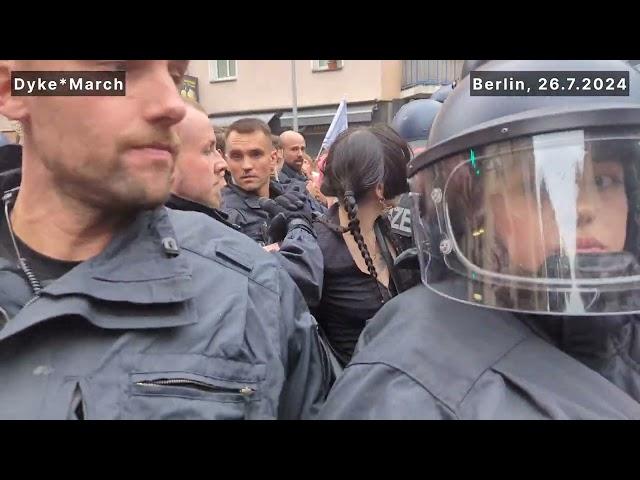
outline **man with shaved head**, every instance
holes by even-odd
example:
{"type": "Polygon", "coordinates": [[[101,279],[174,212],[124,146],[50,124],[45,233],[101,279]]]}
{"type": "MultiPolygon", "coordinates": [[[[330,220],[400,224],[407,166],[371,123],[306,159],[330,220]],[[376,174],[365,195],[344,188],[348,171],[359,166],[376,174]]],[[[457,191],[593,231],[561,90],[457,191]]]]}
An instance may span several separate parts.
{"type": "Polygon", "coordinates": [[[306,176],[303,171],[304,157],[306,150],[306,143],[304,138],[300,133],[292,131],[285,131],[280,136],[280,141],[282,148],[284,160],[284,164],[278,176],[278,180],[286,187],[297,183],[303,186],[311,209],[314,213],[323,214],[327,212],[327,208],[317,201],[307,189],[308,183],[311,179],[306,176]]]}
{"type": "Polygon", "coordinates": [[[306,150],[306,143],[304,138],[300,133],[292,131],[285,131],[280,136],[280,142],[282,147],[283,153],[284,164],[280,173],[279,178],[282,183],[293,179],[301,181],[306,184],[307,179],[302,170],[304,159],[304,154],[306,150]]]}
{"type": "Polygon", "coordinates": [[[244,235],[201,213],[165,208],[171,189],[194,200],[214,204],[220,183],[210,175],[216,171],[207,154],[212,147],[213,133],[202,116],[186,106],[178,92],[189,62],[160,60],[50,60],[42,61],[0,61],[0,113],[24,126],[23,149],[14,150],[11,165],[0,164],[4,211],[0,223],[0,419],[241,419],[310,418],[325,398],[328,380],[315,323],[293,283],[276,260],[244,235]],[[37,76],[56,72],[99,72],[113,79],[116,71],[126,71],[126,96],[13,96],[11,78],[26,70],[37,76]]]}

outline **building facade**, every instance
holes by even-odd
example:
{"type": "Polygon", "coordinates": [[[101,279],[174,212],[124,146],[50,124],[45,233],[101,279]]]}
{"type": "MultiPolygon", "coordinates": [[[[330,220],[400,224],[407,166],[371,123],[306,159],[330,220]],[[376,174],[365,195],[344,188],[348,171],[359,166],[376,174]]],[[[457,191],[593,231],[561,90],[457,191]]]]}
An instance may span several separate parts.
{"type": "Polygon", "coordinates": [[[193,78],[197,78],[199,101],[209,114],[212,123],[219,127],[227,126],[237,119],[249,116],[265,120],[276,134],[293,127],[294,77],[297,108],[298,130],[306,137],[308,152],[313,155],[317,153],[339,103],[344,97],[347,101],[348,119],[350,126],[390,123],[394,115],[403,104],[412,99],[427,97],[442,85],[455,80],[461,71],[462,61],[452,60],[205,60],[192,60],[187,73],[193,78]]]}

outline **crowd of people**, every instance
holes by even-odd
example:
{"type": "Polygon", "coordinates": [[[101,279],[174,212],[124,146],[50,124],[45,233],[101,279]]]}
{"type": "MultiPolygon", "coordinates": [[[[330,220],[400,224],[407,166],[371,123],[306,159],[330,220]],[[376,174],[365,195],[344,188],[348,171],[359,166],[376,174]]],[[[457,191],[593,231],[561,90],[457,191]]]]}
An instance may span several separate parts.
{"type": "Polygon", "coordinates": [[[640,195],[640,77],[623,61],[468,61],[460,79],[429,99],[412,101],[401,108],[392,123],[350,128],[339,134],[318,160],[307,153],[304,135],[295,131],[274,132],[259,118],[243,118],[222,129],[212,125],[206,111],[196,101],[179,96],[177,88],[189,63],[182,61],[0,61],[0,113],[22,124],[21,145],[0,145],[0,185],[3,195],[0,249],[0,418],[105,419],[573,419],[640,418],[640,195]],[[469,94],[469,70],[504,71],[628,71],[629,96],[480,97],[469,94]],[[128,69],[126,97],[12,97],[11,72],[28,70],[128,69]]]}

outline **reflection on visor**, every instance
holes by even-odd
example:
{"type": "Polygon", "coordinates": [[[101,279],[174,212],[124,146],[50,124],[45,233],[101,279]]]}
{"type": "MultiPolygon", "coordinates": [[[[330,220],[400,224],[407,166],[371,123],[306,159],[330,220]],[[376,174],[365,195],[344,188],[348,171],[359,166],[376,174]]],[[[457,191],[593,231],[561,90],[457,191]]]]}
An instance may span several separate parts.
{"type": "MultiPolygon", "coordinates": [[[[640,288],[640,269],[638,263],[639,178],[637,173],[640,160],[640,136],[635,132],[615,132],[575,130],[516,139],[472,149],[439,162],[432,167],[424,184],[422,226],[428,234],[428,241],[436,255],[440,254],[449,270],[479,285],[538,292],[536,294],[562,291],[562,301],[554,307],[563,311],[580,312],[594,308],[596,296],[601,300],[604,291],[610,296],[617,291],[640,288]],[[441,202],[433,202],[433,191],[443,191],[441,202]]],[[[487,303],[487,293],[477,289],[466,293],[467,299],[487,303]]],[[[548,295],[537,299],[547,305],[536,307],[534,311],[553,309],[548,295]]]]}

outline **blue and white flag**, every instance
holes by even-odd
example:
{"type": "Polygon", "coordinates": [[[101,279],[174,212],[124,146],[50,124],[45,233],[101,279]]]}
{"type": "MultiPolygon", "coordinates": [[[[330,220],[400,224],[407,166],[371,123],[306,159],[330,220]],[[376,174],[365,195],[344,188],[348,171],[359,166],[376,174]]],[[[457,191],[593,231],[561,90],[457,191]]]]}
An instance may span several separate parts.
{"type": "Polygon", "coordinates": [[[321,150],[329,148],[339,134],[348,129],[347,108],[346,99],[343,99],[340,104],[328,130],[322,143],[321,150]]]}

